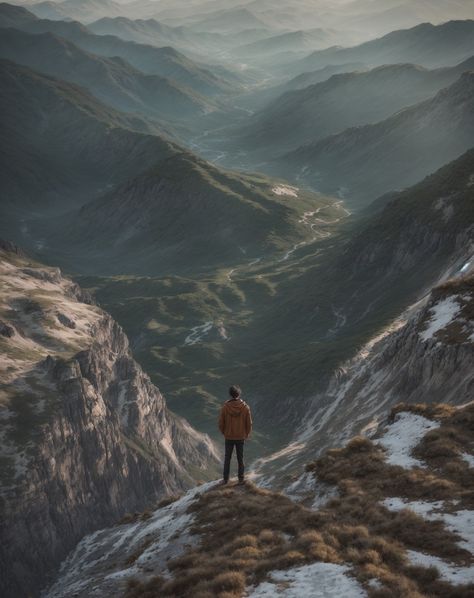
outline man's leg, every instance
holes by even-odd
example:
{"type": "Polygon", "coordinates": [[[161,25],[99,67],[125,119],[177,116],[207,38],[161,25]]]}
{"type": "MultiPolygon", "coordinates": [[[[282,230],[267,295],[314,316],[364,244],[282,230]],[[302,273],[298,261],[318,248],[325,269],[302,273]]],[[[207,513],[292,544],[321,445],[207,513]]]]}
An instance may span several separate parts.
{"type": "Polygon", "coordinates": [[[223,478],[226,483],[229,479],[230,465],[234,445],[234,441],[229,440],[225,439],[225,454],[224,463],[223,478]]]}
{"type": "Polygon", "coordinates": [[[238,475],[239,481],[243,481],[244,479],[245,466],[244,463],[244,440],[238,440],[240,441],[235,441],[236,449],[238,464],[238,475]]]}

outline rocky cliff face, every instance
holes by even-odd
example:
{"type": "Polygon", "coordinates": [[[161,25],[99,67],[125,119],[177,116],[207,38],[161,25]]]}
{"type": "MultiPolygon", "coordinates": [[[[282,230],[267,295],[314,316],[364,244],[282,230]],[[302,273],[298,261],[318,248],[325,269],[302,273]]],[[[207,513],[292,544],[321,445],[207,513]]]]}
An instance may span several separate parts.
{"type": "Polygon", "coordinates": [[[85,533],[116,521],[126,512],[142,509],[161,497],[179,492],[208,477],[215,464],[214,448],[209,438],[197,432],[169,411],[161,394],[131,356],[126,336],[114,320],[97,306],[72,282],[62,277],[60,271],[33,263],[4,243],[0,249],[0,349],[2,353],[0,368],[0,507],[1,511],[0,592],[3,596],[37,595],[61,560],[85,533]]]}
{"type": "Polygon", "coordinates": [[[270,482],[278,466],[283,466],[289,472],[299,467],[313,455],[319,455],[326,449],[344,444],[357,434],[371,435],[383,420],[387,411],[399,402],[414,404],[422,403],[431,404],[440,402],[458,405],[471,401],[474,393],[474,260],[467,252],[466,258],[456,271],[448,270],[444,275],[445,280],[367,343],[354,358],[342,365],[333,375],[325,391],[316,395],[307,405],[308,416],[285,453],[281,457],[260,460],[256,468],[270,482]]]}

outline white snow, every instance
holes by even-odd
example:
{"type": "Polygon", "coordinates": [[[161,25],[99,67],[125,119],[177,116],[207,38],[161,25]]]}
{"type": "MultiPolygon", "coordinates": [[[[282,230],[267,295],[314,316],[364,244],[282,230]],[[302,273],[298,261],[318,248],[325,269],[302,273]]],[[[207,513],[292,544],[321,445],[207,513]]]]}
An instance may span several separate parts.
{"type": "Polygon", "coordinates": [[[443,329],[450,324],[455,317],[459,314],[461,307],[457,300],[457,296],[450,296],[440,301],[430,309],[431,317],[429,323],[428,328],[419,335],[425,342],[432,338],[439,331],[443,329]]]}
{"type": "Polygon", "coordinates": [[[462,453],[461,456],[469,465],[472,468],[474,468],[474,455],[473,455],[466,453],[462,453]]]}
{"type": "Polygon", "coordinates": [[[285,195],[289,196],[296,197],[298,196],[297,192],[299,191],[298,187],[295,187],[287,185],[279,185],[272,188],[272,192],[280,196],[285,195]]]}
{"type": "Polygon", "coordinates": [[[393,511],[399,511],[405,509],[409,509],[430,521],[441,521],[445,524],[446,528],[461,538],[458,545],[474,555],[474,511],[464,509],[456,511],[446,510],[446,504],[442,501],[436,501],[432,502],[417,500],[419,501],[411,501],[398,497],[391,497],[383,501],[384,506],[393,511]]]}
{"type": "Polygon", "coordinates": [[[428,432],[439,427],[439,423],[410,412],[402,412],[396,415],[395,420],[386,430],[379,442],[387,451],[386,459],[389,464],[396,465],[406,468],[423,467],[423,463],[411,456],[413,450],[428,432]]]}
{"type": "Polygon", "coordinates": [[[385,499],[383,503],[385,507],[392,511],[400,511],[404,509],[409,509],[422,516],[426,517],[434,511],[442,509],[444,505],[444,501],[438,501],[432,502],[417,500],[419,501],[411,501],[398,497],[391,497],[385,499]]]}
{"type": "Polygon", "coordinates": [[[365,598],[367,594],[357,581],[348,576],[349,567],[337,564],[320,562],[284,571],[273,571],[270,575],[271,582],[264,582],[253,588],[247,588],[249,598],[272,598],[284,596],[286,598],[300,598],[304,597],[319,598],[365,598]]]}
{"type": "Polygon", "coordinates": [[[432,566],[437,568],[440,573],[442,579],[454,585],[474,583],[474,567],[460,567],[446,562],[440,558],[411,550],[406,552],[410,560],[413,564],[422,566],[427,568],[432,566]]]}

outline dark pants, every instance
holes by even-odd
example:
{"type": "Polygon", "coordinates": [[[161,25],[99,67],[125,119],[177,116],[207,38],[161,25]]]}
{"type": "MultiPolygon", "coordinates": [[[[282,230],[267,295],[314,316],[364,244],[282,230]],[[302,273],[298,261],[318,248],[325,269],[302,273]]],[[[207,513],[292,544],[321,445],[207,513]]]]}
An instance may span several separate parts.
{"type": "Polygon", "coordinates": [[[243,458],[244,444],[244,440],[231,440],[225,439],[225,455],[223,477],[226,482],[229,479],[230,465],[234,447],[235,446],[236,450],[238,465],[238,478],[243,481],[244,477],[244,462],[243,458]]]}

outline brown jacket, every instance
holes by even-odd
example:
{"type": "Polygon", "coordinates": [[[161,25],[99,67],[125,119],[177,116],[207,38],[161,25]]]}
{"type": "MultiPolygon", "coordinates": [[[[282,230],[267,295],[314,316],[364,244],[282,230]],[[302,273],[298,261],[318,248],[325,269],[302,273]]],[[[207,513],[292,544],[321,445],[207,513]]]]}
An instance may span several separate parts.
{"type": "Polygon", "coordinates": [[[224,403],[221,409],[219,419],[219,429],[227,440],[243,440],[249,437],[252,427],[252,421],[250,407],[241,399],[230,399],[224,403]]]}

